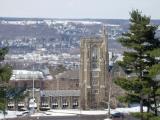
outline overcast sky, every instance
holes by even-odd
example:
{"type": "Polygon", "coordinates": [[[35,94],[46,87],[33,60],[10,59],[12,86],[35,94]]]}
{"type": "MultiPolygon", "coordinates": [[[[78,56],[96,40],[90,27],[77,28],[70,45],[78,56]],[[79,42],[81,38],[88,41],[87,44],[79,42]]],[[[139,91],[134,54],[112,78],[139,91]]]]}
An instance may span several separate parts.
{"type": "Polygon", "coordinates": [[[0,17],[37,17],[58,18],[122,18],[124,19],[129,18],[129,12],[133,9],[138,9],[142,11],[145,14],[149,16],[153,19],[160,19],[160,0],[0,0],[0,17]]]}

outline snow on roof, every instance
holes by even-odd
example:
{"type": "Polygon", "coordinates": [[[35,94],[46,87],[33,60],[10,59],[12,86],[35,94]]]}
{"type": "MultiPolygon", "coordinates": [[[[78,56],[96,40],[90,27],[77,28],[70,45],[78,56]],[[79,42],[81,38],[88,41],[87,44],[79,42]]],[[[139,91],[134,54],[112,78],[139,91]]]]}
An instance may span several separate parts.
{"type": "Polygon", "coordinates": [[[51,75],[47,75],[49,76],[46,76],[46,80],[53,80],[53,77],[51,75]]]}
{"type": "Polygon", "coordinates": [[[12,71],[12,75],[10,79],[11,80],[30,80],[37,79],[35,80],[39,79],[37,80],[42,79],[44,78],[43,73],[39,71],[35,71],[23,70],[14,70],[12,71]]]}
{"type": "Polygon", "coordinates": [[[106,24],[106,26],[115,27],[120,27],[120,25],[116,24],[106,24]]]}
{"type": "Polygon", "coordinates": [[[94,21],[90,21],[76,20],[57,20],[52,22],[54,23],[52,24],[58,24],[56,23],[61,24],[67,25],[69,23],[82,24],[86,25],[99,24],[103,24],[100,22],[94,21]]]}

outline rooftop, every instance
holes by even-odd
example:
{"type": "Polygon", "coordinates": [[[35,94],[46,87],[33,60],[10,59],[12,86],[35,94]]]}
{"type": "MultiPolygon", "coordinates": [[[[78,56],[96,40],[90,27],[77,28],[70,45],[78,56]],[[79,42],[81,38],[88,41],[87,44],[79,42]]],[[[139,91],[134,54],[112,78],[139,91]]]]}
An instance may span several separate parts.
{"type": "Polygon", "coordinates": [[[56,79],[75,79],[73,80],[78,79],[79,79],[79,70],[77,69],[72,70],[65,71],[62,73],[58,73],[60,74],[56,75],[56,79]]]}
{"type": "Polygon", "coordinates": [[[44,78],[43,73],[39,71],[35,71],[23,70],[14,70],[12,71],[12,75],[10,79],[11,80],[31,80],[35,79],[36,80],[43,79],[44,78]]]}
{"type": "Polygon", "coordinates": [[[41,96],[49,97],[50,96],[56,97],[61,96],[80,96],[80,90],[44,90],[42,91],[41,92],[41,96]]]}

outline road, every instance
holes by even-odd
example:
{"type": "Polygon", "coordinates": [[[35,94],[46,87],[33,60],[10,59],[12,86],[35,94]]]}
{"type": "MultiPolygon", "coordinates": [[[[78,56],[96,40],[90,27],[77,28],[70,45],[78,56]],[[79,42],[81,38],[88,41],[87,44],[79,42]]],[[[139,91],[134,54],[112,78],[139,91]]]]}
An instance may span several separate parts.
{"type": "MultiPolygon", "coordinates": [[[[29,117],[22,117],[24,118],[20,117],[21,118],[7,119],[8,120],[103,120],[107,117],[103,115],[98,115],[92,116],[94,115],[90,116],[92,115],[84,116],[85,115],[81,116],[67,116],[63,117],[65,116],[57,117],[31,117],[33,118],[29,117]]],[[[123,118],[115,118],[111,120],[137,120],[137,119],[129,117],[131,116],[126,116],[123,118]]]]}

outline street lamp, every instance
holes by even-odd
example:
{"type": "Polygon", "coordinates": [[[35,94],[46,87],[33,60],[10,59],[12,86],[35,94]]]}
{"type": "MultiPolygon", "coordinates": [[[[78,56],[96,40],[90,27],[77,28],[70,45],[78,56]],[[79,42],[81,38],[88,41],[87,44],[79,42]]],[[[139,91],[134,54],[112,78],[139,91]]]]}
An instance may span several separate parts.
{"type": "Polygon", "coordinates": [[[34,76],[35,72],[34,74],[35,70],[34,72],[34,65],[33,67],[32,76],[33,74],[32,79],[32,86],[33,84],[32,88],[33,86],[32,91],[32,97],[29,102],[29,108],[32,110],[30,111],[34,113],[35,109],[35,108],[37,105],[35,102],[35,97],[34,88],[35,90],[34,85],[34,78],[35,80],[34,76]]]}

